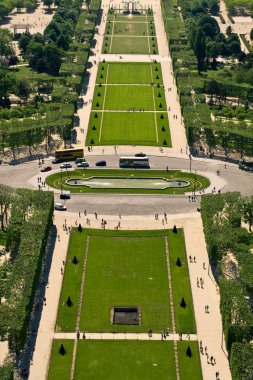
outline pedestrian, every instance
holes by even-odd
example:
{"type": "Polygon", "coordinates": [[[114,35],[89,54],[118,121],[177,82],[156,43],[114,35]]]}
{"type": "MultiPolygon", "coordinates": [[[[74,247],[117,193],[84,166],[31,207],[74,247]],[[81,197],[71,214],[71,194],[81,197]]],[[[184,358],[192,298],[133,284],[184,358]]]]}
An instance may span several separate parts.
{"type": "Polygon", "coordinates": [[[81,332],[77,331],[77,338],[79,341],[80,337],[80,333],[81,332]]]}
{"type": "Polygon", "coordinates": [[[79,210],[79,217],[81,217],[81,214],[79,210]]]}
{"type": "Polygon", "coordinates": [[[85,341],[86,337],[85,333],[83,333],[83,334],[83,338],[85,341]]]}
{"type": "Polygon", "coordinates": [[[188,195],[189,203],[191,201],[191,197],[189,196],[188,195]]]}
{"type": "Polygon", "coordinates": [[[205,262],[203,262],[203,269],[205,270],[206,269],[205,262]]]}
{"type": "Polygon", "coordinates": [[[196,257],[194,255],[193,261],[194,259],[194,263],[196,263],[196,257]]]}
{"type": "Polygon", "coordinates": [[[192,262],[192,258],[190,254],[189,258],[190,262],[192,262]]]}
{"type": "Polygon", "coordinates": [[[199,287],[199,281],[197,276],[197,287],[199,287]]]}

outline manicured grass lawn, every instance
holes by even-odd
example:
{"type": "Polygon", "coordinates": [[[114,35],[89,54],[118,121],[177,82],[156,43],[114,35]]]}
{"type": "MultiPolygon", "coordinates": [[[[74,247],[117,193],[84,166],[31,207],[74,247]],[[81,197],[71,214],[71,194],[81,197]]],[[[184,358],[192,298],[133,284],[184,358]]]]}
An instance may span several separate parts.
{"type": "Polygon", "coordinates": [[[166,103],[161,68],[160,64],[156,63],[100,63],[97,76],[97,84],[95,88],[90,118],[88,131],[86,139],[86,145],[130,145],[134,144],[142,145],[171,146],[171,142],[168,118],[166,112],[154,114],[145,111],[166,111],[166,103]],[[111,112],[104,112],[103,117],[100,111],[113,111],[111,112]],[[127,112],[112,112],[114,111],[129,111],[127,112]],[[135,112],[131,111],[133,108],[135,112]]]}
{"type": "Polygon", "coordinates": [[[176,331],[184,333],[196,333],[196,328],[194,314],[194,310],[190,284],[189,277],[187,260],[185,248],[184,234],[182,229],[178,229],[176,234],[171,231],[168,232],[169,252],[171,272],[173,292],[174,309],[176,322],[176,331]],[[187,305],[185,308],[180,306],[181,301],[183,296],[185,300],[187,305]],[[180,268],[176,263],[178,258],[180,259],[182,265],[180,268]]]}
{"type": "Polygon", "coordinates": [[[202,380],[202,374],[200,360],[199,356],[198,343],[196,342],[182,341],[178,341],[177,344],[178,349],[179,363],[180,377],[181,379],[202,380]],[[190,348],[192,353],[192,357],[191,358],[186,355],[186,351],[189,345],[190,348]]]}
{"type": "MultiPolygon", "coordinates": [[[[115,84],[151,84],[151,69],[152,65],[144,63],[128,63],[124,64],[120,63],[110,63],[106,65],[109,66],[108,83],[115,84]]],[[[101,70],[102,64],[100,64],[99,70],[101,70]]]]}
{"type": "MultiPolygon", "coordinates": [[[[126,63],[107,62],[99,64],[97,77],[96,81],[97,85],[102,84],[102,89],[107,77],[107,84],[147,84],[151,85],[151,81],[155,84],[154,89],[158,84],[163,88],[163,82],[162,78],[161,67],[159,63],[126,63]],[[107,76],[107,71],[109,68],[108,77],[107,76]]],[[[159,88],[157,91],[161,91],[159,88]]]]}
{"type": "Polygon", "coordinates": [[[135,110],[143,109],[146,110],[154,110],[154,106],[152,90],[151,86],[122,86],[107,86],[105,105],[105,110],[128,110],[131,108],[135,108],[135,110]]]}
{"type": "MultiPolygon", "coordinates": [[[[108,53],[115,54],[149,54],[151,53],[150,48],[148,37],[142,36],[144,37],[137,37],[125,36],[127,37],[121,36],[117,36],[113,35],[112,38],[112,43],[110,51],[108,51],[108,53]]],[[[152,54],[157,54],[157,52],[155,53],[152,52],[152,54]]]]}
{"type": "Polygon", "coordinates": [[[51,353],[50,365],[49,369],[48,380],[68,380],[70,379],[70,375],[71,367],[74,342],[73,340],[54,340],[53,343],[51,353]],[[66,351],[65,355],[63,355],[59,354],[59,350],[62,343],[66,351]]]}
{"type": "MultiPolygon", "coordinates": [[[[87,192],[90,193],[96,192],[115,193],[152,194],[183,194],[192,191],[194,187],[194,179],[195,175],[192,173],[185,173],[178,170],[145,170],[137,169],[139,170],[123,169],[79,169],[70,172],[68,171],[62,172],[62,177],[63,181],[62,186],[62,190],[69,190],[74,193],[82,192],[83,193],[87,192]],[[162,177],[168,179],[184,179],[190,182],[189,188],[168,188],[164,190],[136,189],[94,189],[83,186],[75,187],[66,184],[65,180],[73,178],[88,178],[93,176],[118,176],[128,177],[131,176],[140,178],[157,177],[162,177]]],[[[46,182],[49,186],[60,189],[61,187],[61,173],[59,172],[46,177],[46,182]]],[[[209,185],[209,181],[207,178],[197,175],[196,191],[201,188],[205,188],[209,185]]]]}
{"type": "Polygon", "coordinates": [[[168,286],[164,238],[154,237],[132,237],[131,232],[127,238],[119,235],[113,237],[105,236],[90,236],[90,240],[89,247],[84,294],[80,324],[80,331],[108,332],[112,331],[119,332],[145,332],[150,328],[155,332],[161,331],[165,328],[171,329],[171,321],[168,286]],[[110,318],[110,308],[114,306],[135,306],[140,307],[141,313],[141,325],[137,326],[129,326],[111,325],[110,318]]]}
{"type": "Polygon", "coordinates": [[[58,315],[56,325],[56,331],[63,331],[67,332],[71,331],[75,331],[77,313],[80,290],[83,266],[84,255],[85,251],[86,243],[86,234],[75,229],[76,230],[72,230],[70,238],[65,270],[64,278],[58,309],[58,315]],[[69,296],[73,304],[70,308],[65,304],[69,296]],[[78,261],[78,264],[73,264],[72,260],[75,255],[78,261]]]}
{"type": "MultiPolygon", "coordinates": [[[[175,369],[173,343],[156,341],[151,342],[147,341],[79,341],[78,344],[75,370],[74,377],[75,380],[97,380],[101,379],[112,380],[138,380],[142,379],[149,380],[176,380],[176,373],[175,369]]],[[[186,380],[186,377],[181,378],[186,380]]]]}
{"type": "Polygon", "coordinates": [[[103,145],[116,145],[114,144],[126,145],[124,144],[130,145],[134,144],[141,145],[157,145],[155,123],[155,114],[153,113],[130,112],[122,113],[105,112],[104,114],[103,121],[100,144],[103,145]]]}
{"type": "Polygon", "coordinates": [[[121,22],[115,22],[107,23],[105,31],[106,34],[120,35],[135,36],[147,36],[149,31],[149,27],[147,23],[142,20],[139,20],[142,22],[133,22],[129,21],[121,22]]]}

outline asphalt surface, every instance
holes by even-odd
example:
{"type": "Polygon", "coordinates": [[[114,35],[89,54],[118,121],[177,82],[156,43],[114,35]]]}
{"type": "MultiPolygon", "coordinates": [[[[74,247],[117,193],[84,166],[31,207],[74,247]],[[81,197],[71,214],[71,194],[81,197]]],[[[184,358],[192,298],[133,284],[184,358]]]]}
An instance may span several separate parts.
{"type": "MultiPolygon", "coordinates": [[[[165,212],[168,214],[187,213],[196,210],[199,205],[200,196],[198,194],[196,202],[190,202],[188,197],[183,196],[161,195],[138,195],[116,194],[89,194],[75,194],[65,203],[69,211],[79,212],[83,213],[85,209],[88,214],[95,212],[106,215],[112,214],[131,215],[148,215],[165,212]]],[[[249,173],[239,170],[237,165],[230,164],[226,164],[226,169],[224,163],[219,161],[192,159],[191,164],[192,171],[211,172],[216,173],[219,169],[221,177],[226,181],[226,187],[221,191],[238,191],[245,195],[253,195],[253,173],[249,173]]],[[[17,166],[3,165],[0,166],[0,183],[15,187],[32,187],[29,183],[30,178],[40,173],[40,169],[37,161],[16,165],[17,166]]],[[[150,156],[150,165],[151,169],[164,169],[168,166],[169,169],[175,169],[190,170],[190,160],[185,158],[176,158],[156,156],[150,156]]],[[[89,163],[91,168],[95,167],[95,163],[99,160],[106,160],[107,164],[107,168],[118,168],[119,156],[104,156],[90,156],[86,158],[89,163]]],[[[52,159],[44,161],[46,166],[50,165],[54,168],[59,168],[59,165],[51,165],[52,159]]],[[[55,195],[55,200],[59,202],[59,195],[55,195]]]]}

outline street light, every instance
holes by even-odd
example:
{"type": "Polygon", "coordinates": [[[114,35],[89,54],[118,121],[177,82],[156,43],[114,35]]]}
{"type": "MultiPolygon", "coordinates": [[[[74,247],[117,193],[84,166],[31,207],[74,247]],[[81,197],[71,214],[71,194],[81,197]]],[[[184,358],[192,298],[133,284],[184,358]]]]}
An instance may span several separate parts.
{"type": "Polygon", "coordinates": [[[190,173],[191,171],[191,160],[192,162],[191,154],[189,154],[190,166],[190,173]]]}
{"type": "Polygon", "coordinates": [[[62,169],[60,170],[61,174],[61,195],[62,193],[62,169]]]}
{"type": "Polygon", "coordinates": [[[195,199],[196,185],[196,171],[195,169],[194,182],[194,188],[193,193],[195,199]]]}

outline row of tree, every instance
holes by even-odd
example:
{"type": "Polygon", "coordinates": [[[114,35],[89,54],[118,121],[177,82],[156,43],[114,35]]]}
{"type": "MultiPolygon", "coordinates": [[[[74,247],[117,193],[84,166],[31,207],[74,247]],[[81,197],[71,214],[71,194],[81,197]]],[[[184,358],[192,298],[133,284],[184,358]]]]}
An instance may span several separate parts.
{"type": "Polygon", "coordinates": [[[253,196],[243,197],[238,193],[227,193],[222,195],[210,195],[202,197],[201,204],[201,212],[209,257],[215,276],[219,282],[220,288],[220,304],[226,345],[230,355],[230,364],[233,380],[248,380],[252,378],[253,374],[253,351],[250,343],[253,338],[253,313],[251,307],[253,299],[253,256],[250,250],[253,242],[252,228],[253,224],[253,196]],[[243,354],[242,360],[237,360],[239,353],[243,354]],[[248,228],[242,227],[242,222],[247,223],[248,228]],[[232,254],[233,260],[229,260],[232,254]]]}

